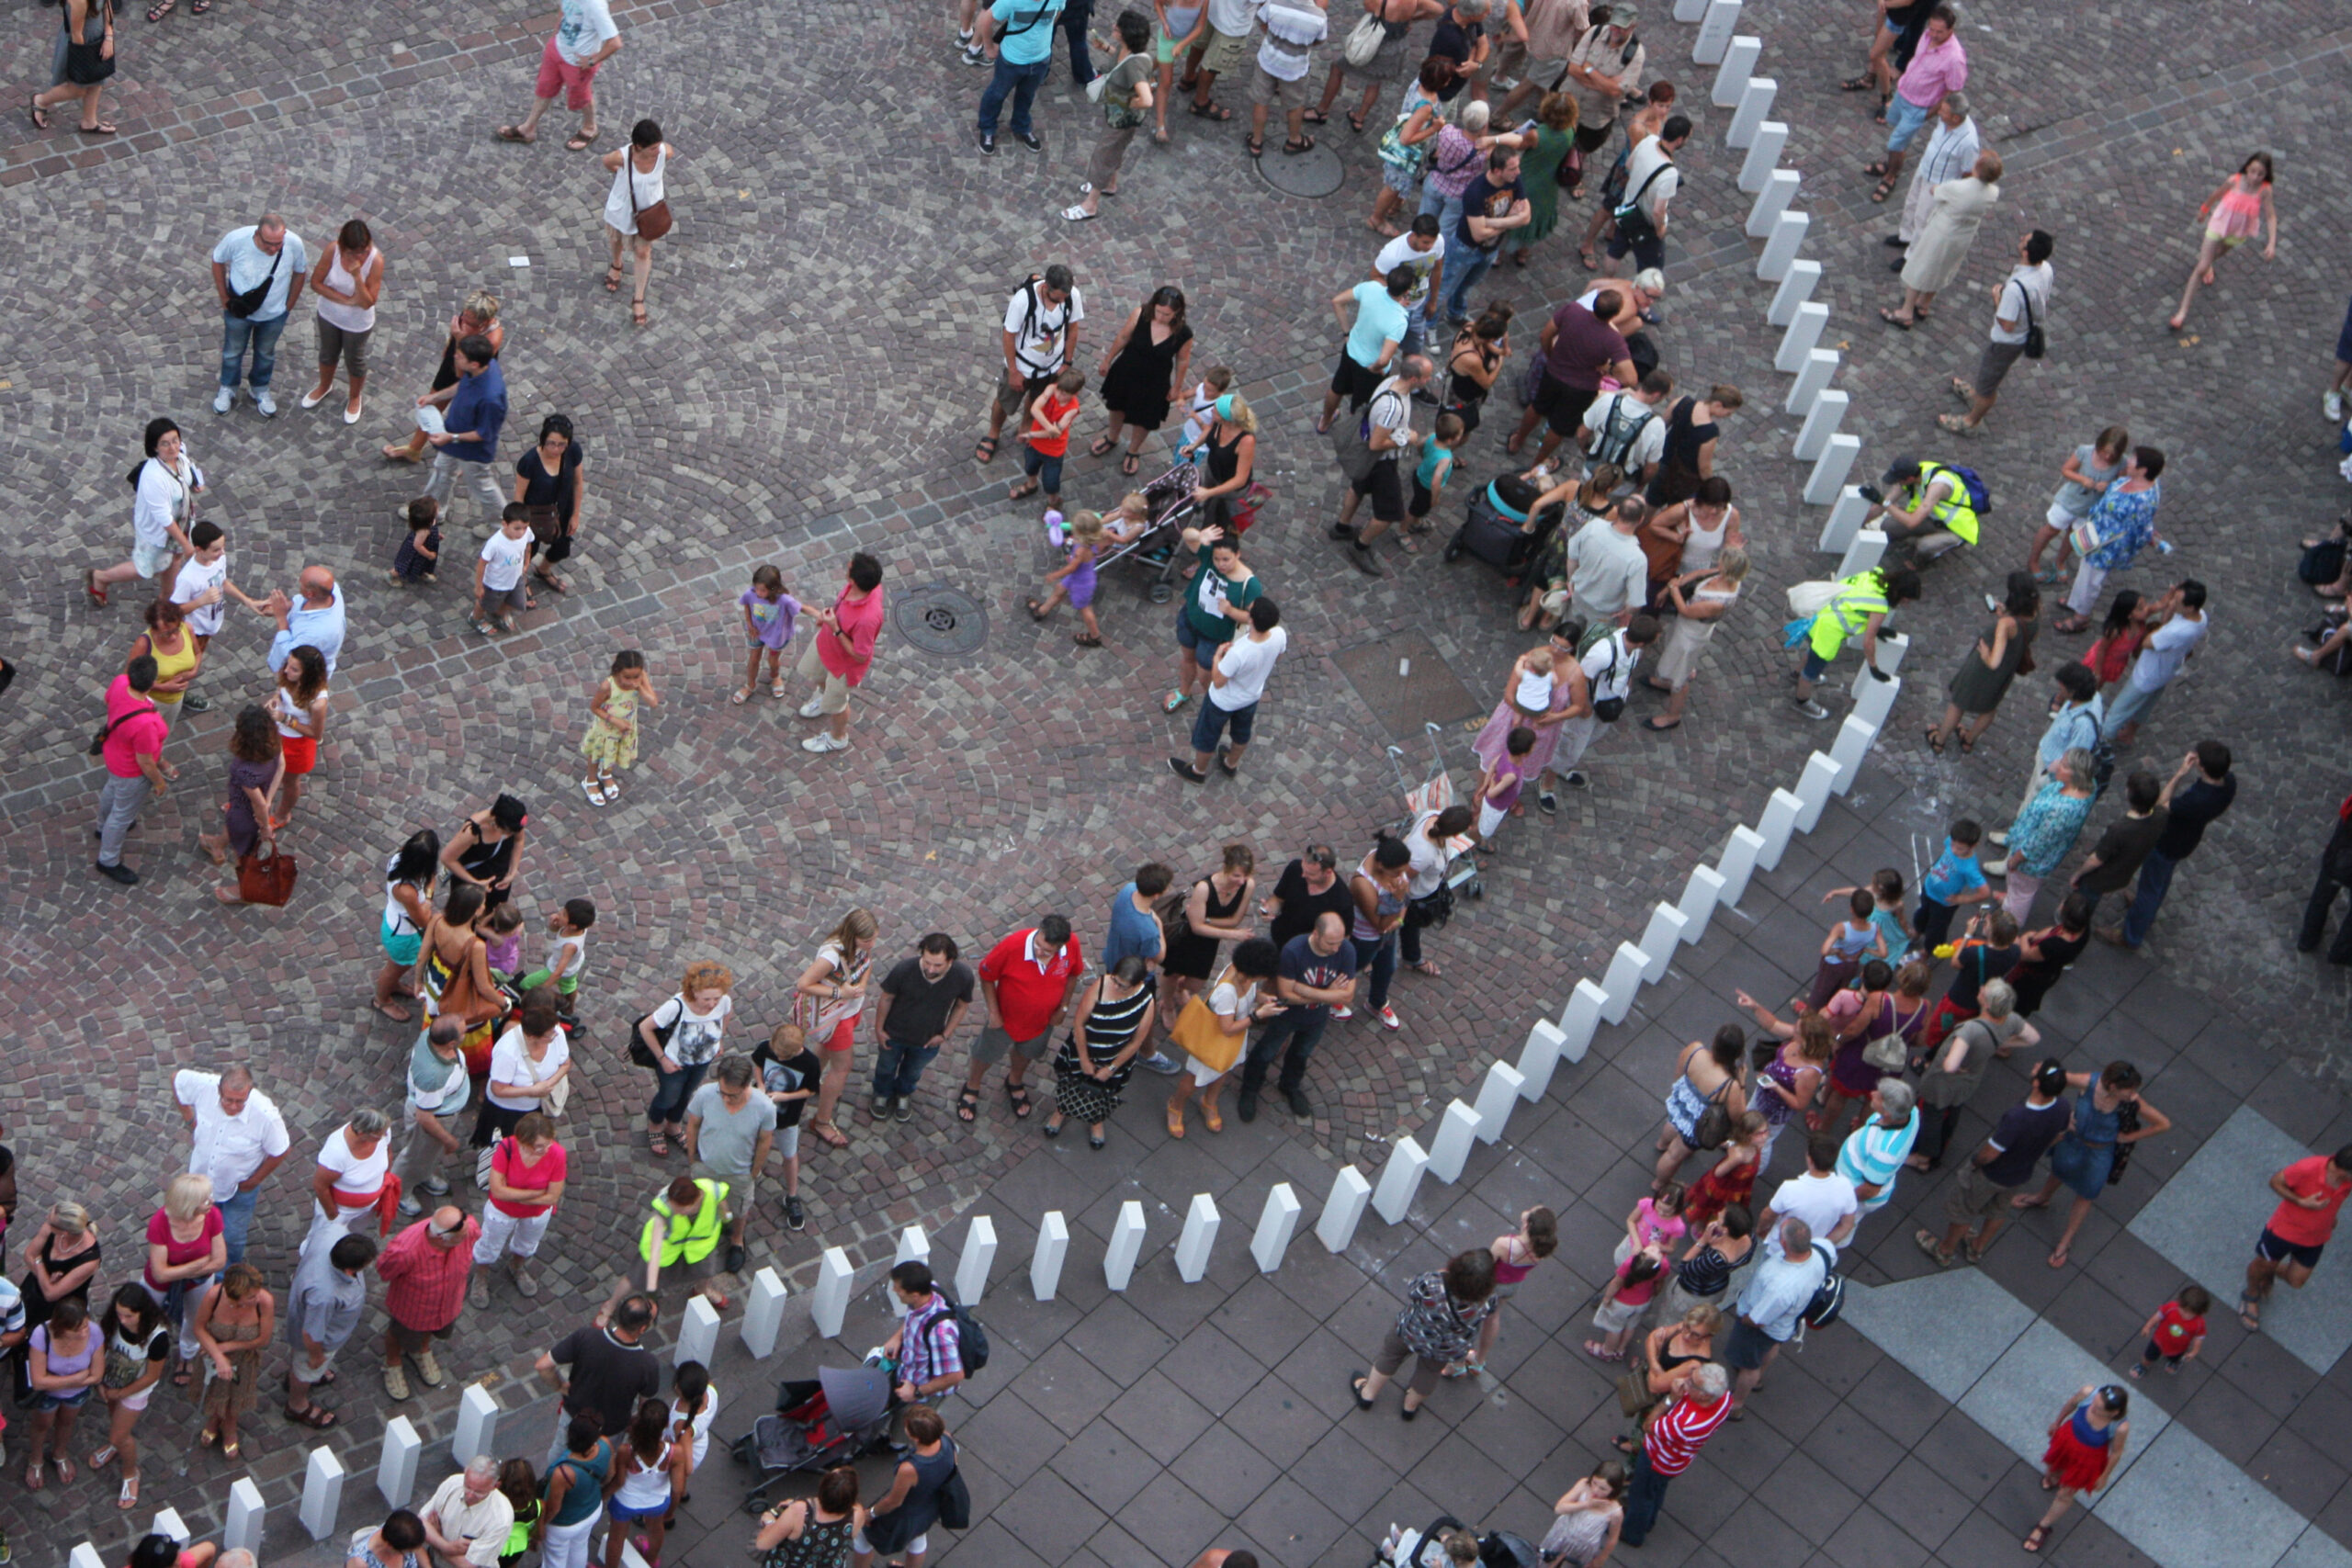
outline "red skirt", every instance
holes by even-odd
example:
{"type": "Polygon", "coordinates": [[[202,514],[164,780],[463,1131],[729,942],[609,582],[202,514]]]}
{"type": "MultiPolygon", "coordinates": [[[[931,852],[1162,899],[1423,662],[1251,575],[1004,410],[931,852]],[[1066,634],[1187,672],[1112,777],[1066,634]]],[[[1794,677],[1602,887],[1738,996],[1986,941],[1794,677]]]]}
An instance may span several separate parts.
{"type": "Polygon", "coordinates": [[[317,737],[281,737],[281,746],[286,773],[289,776],[306,775],[315,768],[319,743],[317,737]]]}
{"type": "Polygon", "coordinates": [[[1688,1192],[1682,1213],[1693,1232],[1717,1217],[1729,1203],[1749,1204],[1758,1175],[1758,1162],[1750,1161],[1743,1164],[1732,1178],[1719,1177],[1717,1167],[1711,1166],[1688,1192]]]}
{"type": "Polygon", "coordinates": [[[2071,1414],[2053,1431],[2042,1460],[2045,1472],[2055,1476],[2061,1486],[2086,1493],[2096,1490],[2107,1468],[2109,1449],[2086,1445],[2075,1435],[2074,1419],[2071,1414]]]}

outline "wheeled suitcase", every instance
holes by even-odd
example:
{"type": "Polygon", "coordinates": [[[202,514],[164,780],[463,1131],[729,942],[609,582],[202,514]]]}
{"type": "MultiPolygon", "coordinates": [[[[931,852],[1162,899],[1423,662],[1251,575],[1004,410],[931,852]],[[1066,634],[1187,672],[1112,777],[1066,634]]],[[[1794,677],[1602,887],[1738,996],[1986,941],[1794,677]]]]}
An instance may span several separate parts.
{"type": "Polygon", "coordinates": [[[1464,520],[1443,549],[1443,558],[1451,563],[1465,552],[1511,578],[1522,571],[1536,536],[1525,531],[1526,513],[1497,493],[1507,483],[1529,489],[1514,477],[1508,480],[1499,479],[1473,492],[1467,503],[1464,520]]]}

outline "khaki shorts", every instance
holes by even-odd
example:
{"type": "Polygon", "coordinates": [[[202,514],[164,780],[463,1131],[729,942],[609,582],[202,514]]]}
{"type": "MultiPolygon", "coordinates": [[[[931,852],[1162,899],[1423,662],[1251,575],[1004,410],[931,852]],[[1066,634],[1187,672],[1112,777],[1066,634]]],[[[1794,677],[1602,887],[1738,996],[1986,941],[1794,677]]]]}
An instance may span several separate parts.
{"type": "MultiPolygon", "coordinates": [[[[454,1336],[455,1323],[434,1330],[416,1328],[403,1323],[387,1312],[389,1334],[403,1354],[413,1356],[427,1350],[434,1340],[447,1340],[454,1336]]],[[[297,1354],[298,1375],[302,1357],[297,1354]]]]}
{"type": "Polygon", "coordinates": [[[1252,65],[1251,40],[1249,35],[1229,35],[1211,28],[1200,67],[1202,71],[1224,75],[1243,70],[1252,65]]]}
{"type": "Polygon", "coordinates": [[[1033,377],[1025,375],[1017,393],[1009,374],[1000,366],[995,374],[991,398],[992,408],[1000,417],[1010,419],[1023,416],[1027,407],[1050,388],[1058,373],[1057,369],[1033,377]]]}
{"type": "Polygon", "coordinates": [[[695,1179],[705,1179],[725,1184],[730,1191],[723,1207],[731,1223],[735,1217],[751,1212],[755,1201],[757,1178],[751,1175],[736,1175],[718,1172],[699,1160],[691,1163],[689,1175],[695,1179]]]}
{"type": "Polygon", "coordinates": [[[1051,1030],[1042,1032],[1033,1039],[1016,1042],[1003,1030],[991,1025],[983,1028],[972,1049],[973,1061],[984,1065],[991,1065],[1005,1058],[1010,1051],[1017,1049],[1024,1059],[1034,1063],[1043,1058],[1050,1039],[1051,1030]]]}
{"type": "Polygon", "coordinates": [[[1295,81],[1285,81],[1272,75],[1261,65],[1254,66],[1249,98],[1251,104],[1283,110],[1306,107],[1310,96],[1309,88],[1315,85],[1310,77],[1302,77],[1295,81]]]}
{"type": "Polygon", "coordinates": [[[812,681],[822,680],[822,687],[819,694],[821,714],[830,715],[843,713],[849,705],[849,687],[845,677],[831,672],[825,668],[819,654],[816,638],[813,634],[797,666],[797,675],[812,681]]]}
{"type": "Polygon", "coordinates": [[[309,1385],[317,1385],[334,1365],[337,1351],[334,1348],[327,1350],[319,1365],[314,1368],[311,1365],[307,1349],[300,1345],[298,1339],[293,1351],[291,1371],[294,1382],[309,1385]]]}
{"type": "Polygon", "coordinates": [[[1970,1225],[1993,1214],[1998,1208],[2007,1190],[1992,1183],[1973,1159],[1962,1167],[1958,1179],[1948,1191],[1945,1205],[1946,1219],[1953,1224],[1970,1225]]]}

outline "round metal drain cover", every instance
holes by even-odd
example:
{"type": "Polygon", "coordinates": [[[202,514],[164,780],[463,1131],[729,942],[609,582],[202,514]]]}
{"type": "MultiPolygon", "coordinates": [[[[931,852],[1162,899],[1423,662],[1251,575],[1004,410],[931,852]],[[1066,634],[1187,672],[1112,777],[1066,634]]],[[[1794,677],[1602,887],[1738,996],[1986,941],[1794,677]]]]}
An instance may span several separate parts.
{"type": "Polygon", "coordinates": [[[1270,117],[1265,155],[1257,161],[1258,171],[1270,186],[1285,194],[1305,198],[1326,198],[1339,190],[1344,179],[1344,169],[1336,152],[1320,141],[1308,152],[1294,156],[1280,152],[1285,132],[1278,118],[1270,117]]]}
{"type": "Polygon", "coordinates": [[[965,657],[980,649],[989,629],[986,608],[967,594],[942,582],[899,592],[892,600],[892,621],[897,631],[920,650],[943,657],[965,657]]]}

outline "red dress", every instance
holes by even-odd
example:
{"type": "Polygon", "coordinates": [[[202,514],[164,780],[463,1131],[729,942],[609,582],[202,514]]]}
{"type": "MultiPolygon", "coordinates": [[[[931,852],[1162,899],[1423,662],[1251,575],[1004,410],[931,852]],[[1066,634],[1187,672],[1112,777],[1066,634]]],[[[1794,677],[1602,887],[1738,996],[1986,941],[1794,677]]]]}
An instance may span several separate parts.
{"type": "Polygon", "coordinates": [[[2105,1472],[2115,1427],[2113,1423],[2103,1428],[2093,1426],[2086,1417],[2087,1401],[2054,1427],[2042,1461],[2046,1472],[2055,1476],[2060,1486],[2086,1493],[2096,1490],[2105,1472]]]}
{"type": "Polygon", "coordinates": [[[1718,1216],[1731,1203],[1749,1204],[1761,1162],[1752,1159],[1743,1162],[1728,1178],[1721,1174],[1720,1163],[1710,1167],[1691,1188],[1685,1200],[1683,1213],[1693,1233],[1718,1216]]]}

